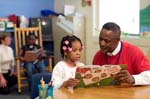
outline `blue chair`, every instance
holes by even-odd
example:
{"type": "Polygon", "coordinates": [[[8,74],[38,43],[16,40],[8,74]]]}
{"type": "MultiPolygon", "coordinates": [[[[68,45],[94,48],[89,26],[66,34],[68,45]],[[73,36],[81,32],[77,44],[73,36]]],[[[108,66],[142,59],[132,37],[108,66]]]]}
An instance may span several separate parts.
{"type": "Polygon", "coordinates": [[[50,73],[36,73],[38,74],[34,74],[32,77],[32,83],[31,92],[30,99],[35,99],[38,95],[39,97],[39,93],[38,84],[40,84],[40,81],[42,77],[43,77],[43,78],[45,82],[45,83],[49,83],[49,82],[51,79],[52,74],[50,73]]]}

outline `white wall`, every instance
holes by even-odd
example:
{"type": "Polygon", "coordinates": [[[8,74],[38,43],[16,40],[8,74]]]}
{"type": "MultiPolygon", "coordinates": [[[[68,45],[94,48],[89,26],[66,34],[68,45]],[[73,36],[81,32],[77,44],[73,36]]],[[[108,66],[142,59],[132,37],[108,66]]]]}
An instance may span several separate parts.
{"type": "MultiPolygon", "coordinates": [[[[93,56],[98,49],[99,51],[98,38],[99,37],[94,37],[92,34],[93,24],[92,26],[93,22],[93,9],[92,5],[91,7],[82,7],[81,5],[81,1],[83,0],[55,0],[55,4],[54,8],[56,12],[60,12],[63,13],[63,8],[65,4],[70,4],[74,5],[77,9],[76,10],[81,13],[83,13],[86,17],[86,24],[85,28],[86,28],[85,34],[86,32],[85,40],[86,40],[85,44],[85,48],[86,58],[83,60],[85,60],[85,64],[92,64],[92,62],[93,56]]],[[[148,46],[147,45],[150,45],[150,40],[148,39],[144,40],[146,39],[135,39],[135,40],[131,38],[123,38],[123,40],[130,42],[138,46],[143,50],[146,55],[147,51],[147,47],[150,47],[148,46]],[[149,42],[145,47],[145,45],[143,45],[145,42],[149,42]],[[140,42],[141,42],[141,43],[137,43],[140,42]],[[142,46],[140,45],[141,44],[142,44],[142,46]],[[134,42],[135,41],[137,42],[134,42]]],[[[65,34],[62,30],[59,30],[59,28],[55,27],[54,31],[55,33],[54,40],[55,38],[54,47],[55,45],[55,50],[56,50],[55,53],[56,58],[55,59],[55,63],[60,59],[59,54],[59,50],[57,51],[56,49],[59,49],[59,46],[60,41],[61,37],[65,34]]],[[[143,8],[150,4],[150,0],[141,0],[140,3],[140,7],[143,8]]],[[[91,0],[92,2],[95,0],[91,0]]]]}

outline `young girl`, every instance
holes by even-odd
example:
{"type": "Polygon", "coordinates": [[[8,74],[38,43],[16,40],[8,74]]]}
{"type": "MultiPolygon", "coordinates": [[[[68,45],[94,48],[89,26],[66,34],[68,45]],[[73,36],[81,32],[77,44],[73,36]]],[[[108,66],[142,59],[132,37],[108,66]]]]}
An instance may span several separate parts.
{"type": "Polygon", "coordinates": [[[10,92],[10,88],[15,85],[17,84],[17,79],[15,71],[15,62],[12,48],[10,47],[9,47],[11,43],[10,33],[1,33],[0,42],[0,93],[4,94],[8,94],[10,92]]]}
{"type": "Polygon", "coordinates": [[[79,62],[81,56],[81,52],[83,47],[81,40],[77,37],[73,35],[72,36],[68,35],[66,36],[64,36],[61,41],[60,49],[61,55],[63,60],[58,62],[54,68],[53,71],[52,76],[52,80],[54,88],[55,89],[62,87],[66,87],[66,88],[70,87],[74,87],[79,81],[76,79],[75,78],[75,74],[77,66],[83,66],[84,64],[79,62]]]}

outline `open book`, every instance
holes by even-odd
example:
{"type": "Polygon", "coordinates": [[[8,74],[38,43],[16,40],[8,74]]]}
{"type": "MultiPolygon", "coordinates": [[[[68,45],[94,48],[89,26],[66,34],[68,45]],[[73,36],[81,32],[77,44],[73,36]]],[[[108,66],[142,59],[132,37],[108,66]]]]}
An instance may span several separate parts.
{"type": "Polygon", "coordinates": [[[39,49],[35,51],[25,51],[24,59],[27,61],[34,61],[39,58],[39,56],[43,53],[41,49],[39,49]]]}
{"type": "Polygon", "coordinates": [[[78,84],[74,87],[89,87],[96,86],[107,85],[111,85],[113,81],[112,75],[115,74],[117,74],[120,70],[125,68],[125,65],[105,65],[101,66],[95,65],[90,65],[92,66],[87,66],[77,67],[76,74],[75,78],[80,80],[78,84]]]}

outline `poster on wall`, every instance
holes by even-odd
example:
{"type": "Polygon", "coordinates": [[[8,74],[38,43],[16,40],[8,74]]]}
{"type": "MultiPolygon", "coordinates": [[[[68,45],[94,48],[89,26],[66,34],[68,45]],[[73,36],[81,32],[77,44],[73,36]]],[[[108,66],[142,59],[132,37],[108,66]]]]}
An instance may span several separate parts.
{"type": "Polygon", "coordinates": [[[143,35],[150,34],[150,6],[147,6],[147,7],[141,10],[140,11],[140,33],[143,33],[143,35]]]}

